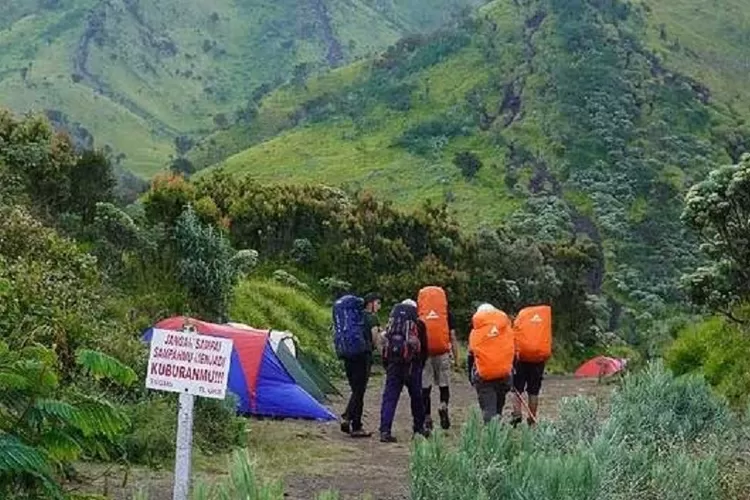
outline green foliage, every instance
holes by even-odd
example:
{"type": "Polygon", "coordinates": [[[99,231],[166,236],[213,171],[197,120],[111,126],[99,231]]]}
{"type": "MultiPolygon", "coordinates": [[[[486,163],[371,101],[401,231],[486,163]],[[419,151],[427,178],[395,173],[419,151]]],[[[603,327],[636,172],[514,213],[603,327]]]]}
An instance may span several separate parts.
{"type": "Polygon", "coordinates": [[[80,156],[75,153],[73,144],[67,135],[55,134],[47,120],[37,116],[29,116],[19,120],[8,111],[0,107],[0,162],[5,164],[13,181],[21,183],[36,213],[49,220],[63,213],[71,213],[82,216],[86,222],[90,221],[96,202],[112,200],[113,195],[114,175],[108,158],[102,152],[86,151],[80,156]]]}
{"type": "Polygon", "coordinates": [[[484,427],[476,411],[465,426],[456,451],[449,448],[440,435],[419,443],[413,453],[411,467],[412,478],[411,499],[447,498],[504,498],[591,499],[620,500],[626,498],[731,498],[720,480],[722,467],[729,465],[740,456],[743,444],[726,440],[737,436],[724,403],[713,396],[705,383],[695,378],[675,378],[658,365],[651,365],[641,374],[626,377],[623,387],[615,391],[612,408],[607,419],[601,419],[600,408],[591,400],[580,398],[566,399],[560,403],[560,418],[553,423],[543,422],[534,430],[516,430],[495,420],[484,427]]]}
{"type": "Polygon", "coordinates": [[[702,249],[713,263],[709,266],[702,267],[685,278],[691,299],[697,304],[731,316],[733,307],[750,297],[750,272],[747,265],[750,260],[750,247],[748,219],[750,212],[750,154],[742,156],[739,164],[721,167],[711,172],[706,180],[693,186],[686,197],[686,204],[682,219],[699,233],[703,242],[702,249]]]}
{"type": "Polygon", "coordinates": [[[454,156],[453,162],[467,179],[473,179],[482,166],[481,160],[473,153],[469,151],[461,151],[454,156]]]}
{"type": "Polygon", "coordinates": [[[438,155],[448,143],[450,139],[463,135],[468,135],[469,131],[466,124],[458,114],[441,116],[428,121],[420,123],[406,130],[398,139],[394,144],[404,148],[411,153],[417,155],[427,155],[429,154],[438,155]]]}
{"type": "Polygon", "coordinates": [[[226,315],[229,300],[238,272],[232,260],[234,252],[229,243],[216,228],[201,224],[193,208],[189,205],[175,222],[174,242],[178,259],[178,278],[195,302],[197,311],[211,319],[218,320],[226,315]]]}
{"type": "Polygon", "coordinates": [[[275,281],[253,278],[240,283],[235,290],[230,313],[231,321],[244,323],[256,328],[287,331],[295,335],[304,351],[318,360],[329,375],[336,375],[339,370],[339,364],[332,351],[330,330],[331,320],[330,309],[322,306],[312,297],[299,292],[296,288],[281,285],[275,281]]]}
{"type": "MultiPolygon", "coordinates": [[[[552,303],[561,342],[593,345],[598,341],[592,329],[595,317],[588,304],[588,273],[600,257],[595,246],[584,241],[571,243],[554,241],[537,244],[529,237],[510,236],[514,230],[480,232],[467,237],[449,216],[445,206],[438,207],[428,204],[411,213],[400,211],[366,193],[350,197],[340,191],[320,186],[263,185],[248,179],[236,179],[219,172],[190,182],[178,178],[156,182],[146,198],[145,211],[151,221],[169,226],[173,223],[178,204],[191,204],[199,200],[216,209],[205,219],[229,228],[229,235],[236,246],[257,249],[268,265],[287,264],[305,273],[305,281],[317,283],[332,296],[343,291],[361,293],[376,289],[389,301],[401,301],[429,282],[446,287],[462,332],[466,332],[474,301],[488,301],[515,311],[524,305],[541,301],[552,303]]],[[[311,288],[286,270],[277,268],[272,277],[283,284],[305,291],[311,288]]]]}
{"type": "Polygon", "coordinates": [[[712,317],[687,326],[679,332],[676,339],[665,354],[666,363],[676,374],[701,374],[738,409],[744,410],[747,406],[750,389],[750,339],[745,328],[721,317],[712,317]]]}
{"type": "Polygon", "coordinates": [[[4,333],[4,339],[14,348],[20,347],[30,340],[48,345],[56,345],[62,363],[69,368],[73,363],[74,353],[78,347],[92,340],[97,330],[97,321],[102,313],[101,298],[103,293],[101,277],[94,258],[84,252],[73,242],[61,237],[54,231],[45,227],[20,207],[13,208],[0,206],[0,280],[5,286],[0,287],[0,328],[4,333]]]}
{"type": "MultiPolygon", "coordinates": [[[[18,494],[45,493],[46,497],[63,497],[58,481],[70,463],[84,457],[106,457],[106,449],[116,449],[116,443],[129,428],[130,422],[126,415],[103,398],[81,394],[73,388],[63,390],[57,370],[58,361],[53,351],[32,342],[19,349],[10,349],[7,343],[0,341],[0,444],[0,492],[5,499],[18,494]]],[[[92,351],[82,351],[78,359],[86,369],[104,376],[112,374],[121,379],[127,370],[116,362],[92,351]]]]}
{"type": "Polygon", "coordinates": [[[87,374],[92,376],[96,379],[107,378],[111,378],[123,386],[130,386],[139,378],[133,370],[116,359],[103,353],[87,349],[80,349],[76,354],[76,361],[78,365],[82,367],[87,374]]]}

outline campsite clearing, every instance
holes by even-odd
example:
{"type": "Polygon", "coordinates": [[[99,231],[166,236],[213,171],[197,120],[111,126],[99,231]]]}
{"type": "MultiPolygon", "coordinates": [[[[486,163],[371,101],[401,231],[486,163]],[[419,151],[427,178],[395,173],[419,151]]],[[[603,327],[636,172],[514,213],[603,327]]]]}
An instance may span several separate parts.
{"type": "MultiPolygon", "coordinates": [[[[384,379],[381,374],[376,373],[371,380],[366,397],[364,419],[366,426],[374,432],[372,439],[355,440],[342,434],[337,423],[323,424],[299,421],[250,420],[248,428],[248,447],[257,459],[258,469],[263,477],[283,480],[287,498],[296,500],[311,499],[318,493],[329,489],[338,491],[343,499],[363,499],[392,500],[408,498],[408,474],[411,431],[408,396],[404,390],[397,413],[393,432],[400,442],[392,445],[381,444],[377,438],[380,404],[384,379]]],[[[141,469],[131,470],[124,486],[125,470],[113,470],[103,476],[104,467],[87,465],[82,468],[86,476],[96,479],[84,489],[94,493],[101,493],[106,490],[111,497],[120,500],[131,500],[134,493],[141,489],[148,493],[149,500],[170,500],[172,496],[172,472],[141,469]]],[[[596,379],[577,379],[570,376],[548,376],[543,389],[540,410],[542,418],[556,418],[557,404],[562,398],[583,395],[604,398],[611,390],[611,386],[597,383],[596,379]]],[[[451,397],[453,428],[447,432],[449,439],[456,439],[468,414],[477,405],[474,391],[462,375],[454,373],[451,397]]],[[[220,478],[225,471],[228,458],[224,456],[197,456],[195,467],[195,480],[211,481],[220,478]]],[[[339,415],[346,403],[346,398],[335,397],[329,406],[339,415]]],[[[342,386],[342,392],[348,396],[348,388],[342,386]]]]}

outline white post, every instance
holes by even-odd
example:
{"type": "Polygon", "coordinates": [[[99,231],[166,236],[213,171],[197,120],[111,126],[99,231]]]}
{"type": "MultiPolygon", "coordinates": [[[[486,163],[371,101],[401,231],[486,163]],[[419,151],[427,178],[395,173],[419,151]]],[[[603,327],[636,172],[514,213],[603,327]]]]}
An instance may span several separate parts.
{"type": "Polygon", "coordinates": [[[176,452],[174,476],[174,485],[173,500],[188,500],[189,494],[191,471],[191,459],[193,431],[193,419],[194,397],[192,394],[181,393],[179,396],[179,405],[178,424],[176,440],[176,452]]]}
{"type": "MultiPolygon", "coordinates": [[[[174,481],[173,500],[188,500],[190,487],[193,432],[193,423],[194,395],[186,393],[180,393],[179,398],[178,424],[176,438],[176,450],[174,476],[174,481]]],[[[187,324],[184,329],[184,333],[196,333],[192,326],[187,324]]]]}

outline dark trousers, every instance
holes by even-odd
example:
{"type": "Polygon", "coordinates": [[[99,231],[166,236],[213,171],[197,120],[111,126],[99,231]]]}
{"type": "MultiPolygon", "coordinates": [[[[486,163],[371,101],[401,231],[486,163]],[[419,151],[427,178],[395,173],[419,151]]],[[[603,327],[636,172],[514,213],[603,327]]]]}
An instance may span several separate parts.
{"type": "Polygon", "coordinates": [[[507,394],[510,389],[510,378],[490,381],[478,381],[475,386],[481,411],[482,411],[484,423],[488,423],[494,416],[501,417],[505,403],[507,394]]]}
{"type": "Polygon", "coordinates": [[[384,392],[382,397],[380,433],[390,434],[397,406],[403,387],[406,386],[410,399],[413,422],[413,432],[420,432],[424,430],[425,413],[422,398],[422,369],[419,364],[403,365],[394,363],[387,366],[384,392]]]}
{"type": "Polygon", "coordinates": [[[372,360],[369,354],[365,354],[345,359],[344,360],[345,370],[348,382],[351,389],[351,395],[343,416],[343,419],[351,422],[351,431],[357,431],[362,429],[362,419],[364,404],[364,398],[370,376],[372,360]]]}

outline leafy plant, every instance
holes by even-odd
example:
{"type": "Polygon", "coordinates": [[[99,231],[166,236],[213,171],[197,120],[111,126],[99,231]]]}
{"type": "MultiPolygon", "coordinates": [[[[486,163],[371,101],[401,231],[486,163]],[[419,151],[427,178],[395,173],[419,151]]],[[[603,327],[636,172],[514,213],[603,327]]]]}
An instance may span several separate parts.
{"type": "MultiPolygon", "coordinates": [[[[0,493],[5,499],[18,494],[42,492],[49,497],[62,498],[62,492],[59,480],[71,463],[83,457],[106,456],[109,449],[116,449],[118,440],[129,428],[130,423],[125,414],[103,398],[83,394],[72,388],[61,387],[57,370],[57,359],[53,351],[38,345],[31,345],[15,350],[9,349],[8,344],[0,341],[0,493]]],[[[79,365],[89,374],[97,378],[108,378],[130,384],[136,379],[132,370],[113,359],[92,351],[80,351],[77,360],[79,365]]]]}

